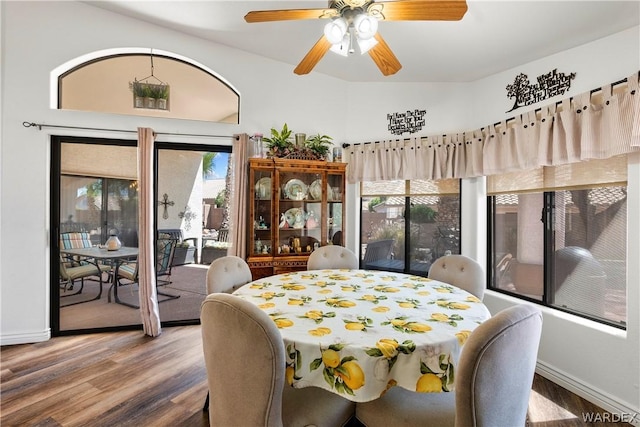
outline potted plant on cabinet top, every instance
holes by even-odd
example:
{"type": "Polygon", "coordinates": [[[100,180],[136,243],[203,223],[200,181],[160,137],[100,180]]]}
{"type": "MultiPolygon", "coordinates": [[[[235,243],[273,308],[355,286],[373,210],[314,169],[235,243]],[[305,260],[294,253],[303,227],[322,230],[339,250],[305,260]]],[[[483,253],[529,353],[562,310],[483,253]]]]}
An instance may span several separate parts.
{"type": "Polygon", "coordinates": [[[330,136],[317,134],[305,140],[303,145],[297,145],[292,142],[292,132],[285,123],[280,131],[276,129],[272,128],[270,137],[263,137],[262,140],[267,146],[268,150],[268,157],[296,159],[311,160],[326,160],[328,154],[333,141],[330,136]]]}
{"type": "Polygon", "coordinates": [[[322,160],[326,159],[332,144],[332,137],[325,135],[321,135],[319,134],[312,136],[305,141],[305,147],[309,149],[318,159],[322,160]]]}
{"type": "Polygon", "coordinates": [[[293,151],[294,145],[291,139],[291,130],[289,130],[287,124],[285,123],[281,131],[271,128],[271,137],[263,137],[263,142],[265,142],[269,151],[269,157],[285,157],[293,151]]]}

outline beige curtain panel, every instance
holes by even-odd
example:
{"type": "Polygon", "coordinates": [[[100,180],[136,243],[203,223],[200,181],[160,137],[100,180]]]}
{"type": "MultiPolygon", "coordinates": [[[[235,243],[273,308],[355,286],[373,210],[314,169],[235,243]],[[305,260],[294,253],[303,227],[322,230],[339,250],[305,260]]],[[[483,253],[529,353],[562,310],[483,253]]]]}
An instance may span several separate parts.
{"type": "Polygon", "coordinates": [[[153,163],[155,134],[151,128],[138,128],[138,157],[139,195],[139,253],[138,257],[139,279],[139,295],[140,311],[144,334],[155,337],[161,334],[161,325],[156,290],[156,277],[154,215],[155,200],[154,195],[154,182],[153,163]]]}
{"type": "Polygon", "coordinates": [[[452,135],[421,137],[353,145],[345,150],[348,182],[395,180],[465,178],[506,173],[577,162],[593,159],[603,159],[640,150],[640,113],[639,72],[627,78],[626,84],[603,86],[600,90],[587,92],[537,110],[524,113],[508,121],[467,132],[452,135]]]}
{"type": "Polygon", "coordinates": [[[232,179],[230,217],[230,246],[227,252],[228,255],[234,255],[245,259],[247,254],[246,248],[247,226],[246,228],[248,209],[247,202],[248,180],[248,154],[249,136],[245,134],[234,135],[234,143],[232,153],[233,158],[231,175],[232,179]]]}

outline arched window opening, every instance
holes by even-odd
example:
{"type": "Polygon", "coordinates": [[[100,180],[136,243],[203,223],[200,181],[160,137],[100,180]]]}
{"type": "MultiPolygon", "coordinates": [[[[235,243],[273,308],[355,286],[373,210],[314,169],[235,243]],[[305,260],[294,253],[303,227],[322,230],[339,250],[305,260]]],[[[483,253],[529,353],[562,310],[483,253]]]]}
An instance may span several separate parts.
{"type": "Polygon", "coordinates": [[[121,50],[97,52],[90,55],[68,62],[52,72],[52,80],[57,87],[56,102],[52,108],[110,113],[182,119],[239,124],[239,93],[227,82],[206,67],[188,59],[166,52],[161,52],[154,50],[139,51],[121,50]],[[145,88],[146,100],[144,104],[139,98],[136,102],[136,92],[145,88]],[[141,85],[135,82],[149,83],[141,85]]]}

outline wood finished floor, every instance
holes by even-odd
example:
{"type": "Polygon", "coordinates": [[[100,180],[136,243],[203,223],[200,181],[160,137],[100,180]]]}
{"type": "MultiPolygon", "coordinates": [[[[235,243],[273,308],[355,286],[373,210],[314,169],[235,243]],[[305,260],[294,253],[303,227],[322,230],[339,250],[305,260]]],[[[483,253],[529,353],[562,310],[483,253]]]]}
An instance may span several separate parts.
{"type": "MultiPolygon", "coordinates": [[[[54,338],[46,342],[2,347],[0,351],[0,423],[3,427],[16,426],[173,426],[208,426],[208,416],[202,409],[207,390],[199,326],[184,326],[164,329],[162,335],[155,339],[145,336],[139,331],[92,334],[54,338]]],[[[529,405],[529,427],[567,427],[591,425],[582,421],[582,413],[606,413],[599,408],[541,377],[536,375],[529,405]]],[[[613,423],[597,423],[598,426],[621,426],[613,423]]]]}

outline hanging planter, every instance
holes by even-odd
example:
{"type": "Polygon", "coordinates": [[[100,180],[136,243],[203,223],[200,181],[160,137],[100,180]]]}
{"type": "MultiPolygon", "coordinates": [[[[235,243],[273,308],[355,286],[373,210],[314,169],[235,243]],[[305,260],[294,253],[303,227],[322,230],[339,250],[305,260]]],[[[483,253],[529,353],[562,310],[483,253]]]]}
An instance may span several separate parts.
{"type": "Polygon", "coordinates": [[[165,84],[155,84],[138,81],[135,81],[130,84],[133,94],[133,107],[138,108],[153,109],[168,110],[168,103],[170,91],[169,85],[165,84]]]}
{"type": "Polygon", "coordinates": [[[156,100],[156,104],[155,109],[166,110],[168,109],[169,85],[163,84],[161,85],[153,85],[152,90],[152,95],[156,100]]]}
{"type": "Polygon", "coordinates": [[[155,109],[156,107],[156,102],[155,98],[150,97],[146,97],[144,98],[145,102],[145,108],[150,109],[155,109]]]}
{"type": "Polygon", "coordinates": [[[154,76],[153,53],[150,57],[151,72],[150,76],[144,78],[139,81],[134,78],[134,81],[129,83],[129,86],[133,93],[133,107],[138,108],[153,109],[168,110],[169,102],[170,86],[155,76],[154,76]],[[149,83],[148,79],[154,79],[155,83],[149,83]]]}

